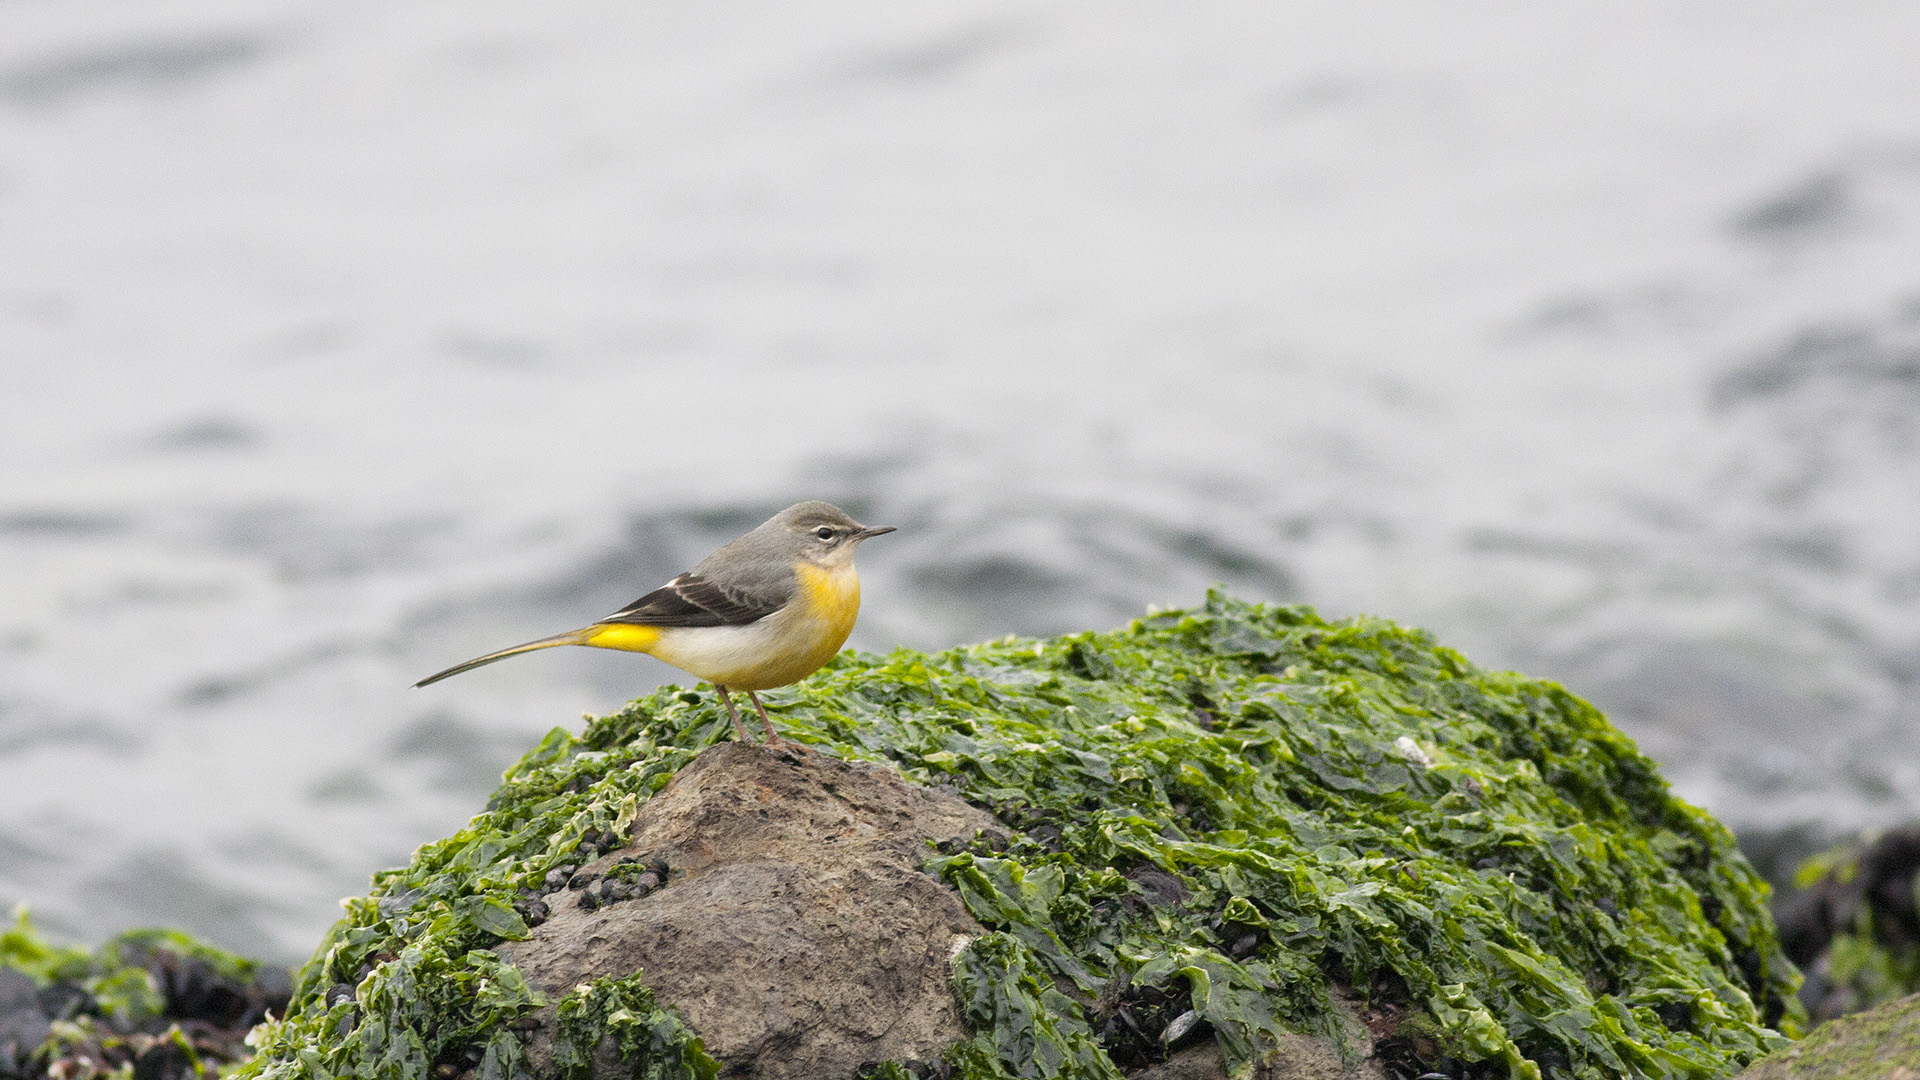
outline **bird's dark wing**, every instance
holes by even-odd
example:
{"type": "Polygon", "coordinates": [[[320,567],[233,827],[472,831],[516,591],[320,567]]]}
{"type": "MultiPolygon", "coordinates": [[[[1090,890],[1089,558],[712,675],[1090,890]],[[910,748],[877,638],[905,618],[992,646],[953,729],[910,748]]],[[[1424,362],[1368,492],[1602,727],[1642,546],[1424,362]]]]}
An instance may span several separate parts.
{"type": "Polygon", "coordinates": [[[666,627],[702,627],[747,625],[778,611],[790,600],[791,595],[751,595],[739,590],[728,589],[706,578],[690,573],[683,573],[664,586],[655,590],[600,621],[604,623],[622,623],[666,627]]]}

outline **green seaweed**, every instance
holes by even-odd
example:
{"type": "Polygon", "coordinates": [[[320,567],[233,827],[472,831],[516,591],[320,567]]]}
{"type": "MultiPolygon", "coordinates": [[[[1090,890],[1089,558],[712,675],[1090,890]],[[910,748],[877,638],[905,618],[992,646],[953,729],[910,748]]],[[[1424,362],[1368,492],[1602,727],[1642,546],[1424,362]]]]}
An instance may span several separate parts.
{"type": "Polygon", "coordinates": [[[1006,1076],[1025,1078],[1083,1077],[1118,1080],[1121,1075],[1094,1040],[1080,1003],[1056,989],[1038,961],[1017,936],[996,932],[975,940],[957,960],[955,981],[965,1022],[977,1034],[950,1052],[949,1058],[965,1075],[1006,1076]]]}
{"type": "Polygon", "coordinates": [[[643,984],[641,972],[623,978],[602,978],[578,989],[560,1002],[554,1060],[559,1076],[567,1080],[587,1080],[592,1074],[594,1054],[607,1041],[636,1080],[717,1080],[720,1065],[706,1053],[700,1040],[669,1010],[659,1007],[652,991],[643,984]]]}
{"type": "MultiPolygon", "coordinates": [[[[616,756],[592,750],[557,728],[510,770],[488,808],[453,837],[423,846],[407,868],[376,873],[369,896],[345,900],[346,915],[330,929],[313,957],[297,974],[287,1018],[260,1026],[251,1038],[258,1052],[238,1076],[324,1080],[342,1076],[423,1080],[438,1066],[471,1067],[477,1080],[499,1080],[524,1074],[528,1058],[515,1022],[548,1003],[489,947],[529,936],[522,909],[547,871],[591,859],[593,840],[629,826],[641,800],[660,789],[697,751],[639,740],[616,756]]],[[[557,1005],[573,1045],[598,1045],[580,1026],[597,1022],[624,1054],[636,1051],[628,1017],[638,1005],[599,1011],[581,997],[611,992],[589,989],[567,995],[557,1005]]],[[[707,1058],[695,1034],[648,1019],[648,1031],[673,1045],[652,1055],[669,1063],[658,1076],[702,1078],[698,1063],[707,1058]]],[[[570,1069],[572,1060],[561,1053],[556,1064],[570,1069]]]]}
{"type": "Polygon", "coordinates": [[[179,931],[160,929],[132,929],[116,935],[92,950],[50,942],[34,925],[24,904],[15,908],[13,926],[0,933],[0,967],[22,971],[43,987],[58,981],[86,989],[100,1015],[130,1030],[161,1017],[166,998],[148,966],[157,954],[170,954],[174,961],[202,961],[217,975],[250,984],[261,971],[260,963],[207,944],[179,931]]]}
{"type": "Polygon", "coordinates": [[[1850,992],[1849,1011],[1869,1009],[1920,991],[1920,947],[1911,942],[1894,940],[1876,931],[1873,913],[1863,905],[1850,928],[1835,934],[1827,948],[1827,974],[1833,984],[1850,992]]]}
{"type": "Polygon", "coordinates": [[[92,954],[86,949],[60,945],[46,939],[33,924],[28,909],[23,905],[15,906],[13,926],[0,932],[0,967],[21,971],[33,978],[42,987],[56,980],[78,983],[94,974],[92,954]]]}
{"type": "Polygon", "coordinates": [[[155,975],[180,972],[199,962],[194,979],[210,976],[231,981],[225,991],[245,991],[265,972],[262,965],[172,930],[134,929],[117,935],[92,950],[52,943],[38,931],[24,905],[15,909],[13,926],[0,932],[0,967],[23,972],[44,989],[57,983],[84,992],[80,1001],[71,1000],[52,1022],[50,1036],[29,1054],[31,1069],[76,1077],[153,1071],[174,1056],[179,1069],[192,1076],[212,1076],[217,1066],[246,1055],[238,1029],[226,1030],[202,1016],[184,1018],[193,1034],[182,1031],[183,1016],[169,1011],[168,990],[155,975]]]}
{"type": "MultiPolygon", "coordinates": [[[[1158,613],[1115,632],[1001,641],[937,653],[843,654],[815,677],[764,697],[786,736],[845,758],[880,762],[990,808],[1015,832],[1011,842],[930,853],[928,869],[953,885],[988,932],[956,959],[956,987],[972,1036],[948,1054],[960,1077],[1113,1077],[1114,1003],[1147,992],[1185,1013],[1191,1039],[1211,1037],[1237,1077],[1285,1031],[1344,1036],[1333,998],[1338,987],[1398,1001],[1409,1046],[1474,1072],[1523,1078],[1712,1077],[1727,1075],[1799,1030],[1798,976],[1776,943],[1764,886],[1714,819],[1673,797],[1652,763],[1590,706],[1553,683],[1478,668],[1421,632],[1369,617],[1329,623],[1303,607],[1250,605],[1214,592],[1200,609],[1158,613]]],[[[370,897],[356,899],[299,976],[289,1017],[261,1031],[252,1073],[277,1077],[386,1076],[413,1080],[485,1042],[490,1060],[512,1063],[501,1033],[539,1002],[504,976],[490,945],[526,935],[520,912],[543,876],[614,846],[643,801],[731,727],[713,694],[663,687],[573,736],[557,729],[510,771],[486,810],[456,836],[422,848],[409,868],[377,874],[370,897]]],[[[694,1035],[656,1020],[650,998],[625,1010],[683,1064],[657,1066],[661,1076],[697,1076],[694,1035]]],[[[612,1012],[575,1009],[608,1036],[612,1012]]],[[[635,1038],[614,1038],[630,1066],[641,1060],[635,1038]]]]}
{"type": "MultiPolygon", "coordinates": [[[[1897,915],[1879,910],[1889,900],[1869,890],[1835,914],[1841,923],[1826,947],[1825,975],[1845,998],[1848,1012],[1870,1009],[1920,991],[1920,946],[1897,915]]],[[[1836,846],[1807,858],[1796,870],[1794,886],[1800,889],[1852,884],[1861,872],[1860,862],[1870,846],[1869,837],[1836,846]]]]}

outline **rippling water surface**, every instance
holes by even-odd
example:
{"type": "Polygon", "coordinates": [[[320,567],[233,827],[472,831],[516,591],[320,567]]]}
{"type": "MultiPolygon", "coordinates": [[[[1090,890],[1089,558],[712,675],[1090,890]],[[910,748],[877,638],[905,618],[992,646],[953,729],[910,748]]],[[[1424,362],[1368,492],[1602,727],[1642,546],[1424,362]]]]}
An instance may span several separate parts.
{"type": "Polygon", "coordinates": [[[1481,661],[1556,677],[1609,710],[1694,798],[1745,831],[1839,830],[1914,816],[1920,791],[1920,7],[1781,3],[1341,5],[1316,13],[1248,3],[609,4],[16,0],[0,5],[0,897],[81,938],[145,922],[183,925],[261,955],[301,956],[369,873],[459,825],[538,734],[678,675],[645,657],[557,650],[412,691],[412,680],[474,653],[574,626],[638,595],[791,500],[826,496],[900,532],[863,547],[862,649],[1108,626],[1224,582],[1238,594],[1421,623],[1481,661]]]}

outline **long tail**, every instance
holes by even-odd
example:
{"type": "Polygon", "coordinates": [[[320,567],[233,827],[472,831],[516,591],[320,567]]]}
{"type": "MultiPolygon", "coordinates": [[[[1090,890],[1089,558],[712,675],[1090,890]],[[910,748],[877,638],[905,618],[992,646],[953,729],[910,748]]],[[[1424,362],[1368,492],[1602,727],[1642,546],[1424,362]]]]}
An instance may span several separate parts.
{"type": "Polygon", "coordinates": [[[585,644],[592,635],[593,627],[528,642],[478,657],[436,673],[416,683],[414,687],[423,687],[454,675],[515,655],[563,645],[585,644]]]}

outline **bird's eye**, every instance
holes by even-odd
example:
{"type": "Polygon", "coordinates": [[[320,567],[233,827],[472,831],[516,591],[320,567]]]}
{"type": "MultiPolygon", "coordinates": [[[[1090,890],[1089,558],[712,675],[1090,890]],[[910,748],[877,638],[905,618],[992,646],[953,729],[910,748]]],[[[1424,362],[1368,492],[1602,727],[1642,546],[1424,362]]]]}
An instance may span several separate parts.
{"type": "Polygon", "coordinates": [[[834,537],[835,533],[834,529],[829,526],[820,526],[815,532],[817,537],[821,540],[830,540],[834,537]]]}

